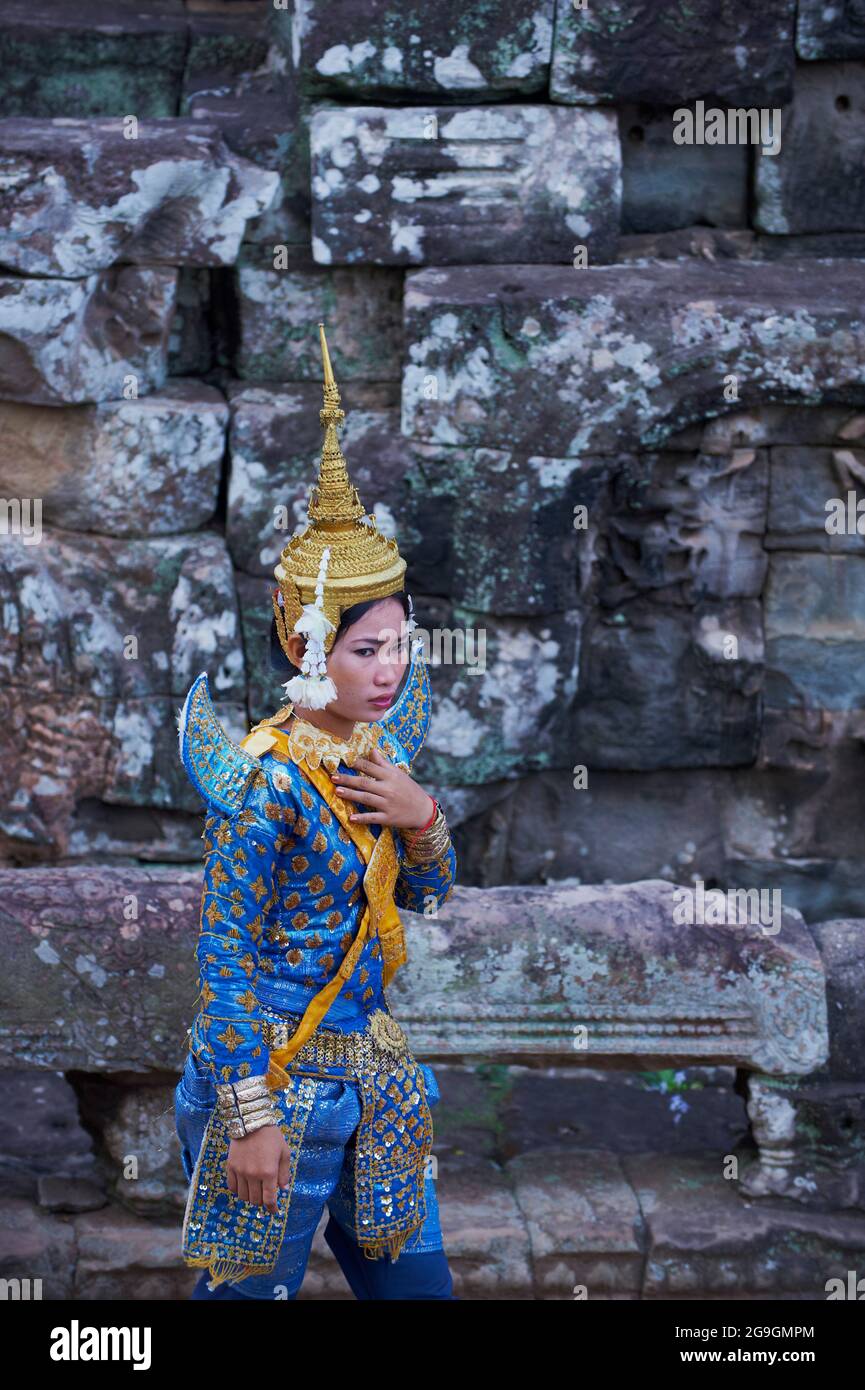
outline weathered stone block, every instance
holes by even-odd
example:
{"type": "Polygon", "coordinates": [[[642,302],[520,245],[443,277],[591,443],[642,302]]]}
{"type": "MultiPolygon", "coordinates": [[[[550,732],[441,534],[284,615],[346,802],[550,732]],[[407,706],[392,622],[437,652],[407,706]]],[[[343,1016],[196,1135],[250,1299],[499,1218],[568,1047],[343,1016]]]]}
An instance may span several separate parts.
{"type": "MultiPolygon", "coordinates": [[[[730,414],[707,420],[701,428],[697,446],[703,452],[725,454],[739,448],[760,448],[764,446],[833,446],[852,448],[865,436],[865,414],[842,407],[815,407],[804,405],[761,404],[757,408],[745,411],[733,408],[730,414]]],[[[666,447],[673,447],[672,439],[666,447]]]]}
{"type": "MultiPolygon", "coordinates": [[[[756,156],[754,225],[762,231],[776,234],[860,232],[865,230],[865,190],[861,176],[862,151],[865,140],[865,70],[860,63],[823,64],[798,66],[793,101],[781,111],[781,149],[772,156],[758,147],[756,156]],[[814,169],[820,169],[819,179],[814,177],[814,169]]],[[[823,255],[834,254],[827,248],[823,255]]]]}
{"type": "Polygon", "coordinates": [[[767,534],[763,541],[767,550],[773,549],[865,553],[865,508],[857,512],[857,503],[865,493],[865,451],[844,446],[832,449],[809,446],[778,446],[771,449],[770,492],[767,534]],[[854,494],[852,504],[849,499],[850,492],[854,494]]]}
{"type": "MultiPolygon", "coordinates": [[[[735,1068],[690,1067],[679,1072],[674,1083],[668,1075],[558,1066],[545,1069],[527,1066],[509,1068],[508,1075],[512,1085],[501,1108],[501,1153],[505,1158],[532,1154],[533,1150],[562,1146],[562,1156],[569,1155],[571,1176],[587,1179],[595,1169],[599,1150],[609,1159],[612,1154],[650,1151],[671,1154],[730,1147],[747,1139],[748,1123],[744,1100],[734,1091],[735,1068]]],[[[538,1168],[546,1155],[531,1155],[538,1168]]],[[[562,1248],[567,1250],[571,1243],[565,1235],[562,1248]]]]}
{"type": "Polygon", "coordinates": [[[0,677],[9,684],[39,690],[124,699],[157,695],[183,696],[203,667],[209,670],[212,687],[223,699],[237,699],[243,696],[243,663],[231,566],[222,537],[210,533],[160,539],[124,541],[44,530],[39,545],[28,545],[19,536],[8,536],[0,552],[0,583],[6,618],[0,644],[0,677]]]}
{"type": "Polygon", "coordinates": [[[290,678],[290,672],[281,677],[271,669],[269,657],[270,647],[270,630],[273,613],[271,598],[275,585],[274,580],[261,577],[253,577],[238,573],[236,578],[238,599],[240,608],[247,677],[248,703],[251,724],[272,716],[287,700],[280,684],[290,678]]]}
{"type": "Polygon", "coordinates": [[[507,1172],[493,1161],[467,1155],[461,1158],[450,1157],[439,1164],[437,1186],[444,1246],[454,1277],[454,1291],[460,1298],[501,1300],[527,1297],[531,1284],[531,1250],[525,1214],[521,1209],[507,1172]]]}
{"type": "Polygon", "coordinates": [[[760,106],[770,106],[789,98],[794,66],[793,32],[796,8],[795,0],[769,0],[757,9],[744,0],[719,5],[716,0],[697,0],[686,8],[669,6],[661,0],[615,0],[602,6],[574,7],[570,0],[557,0],[550,89],[554,101],[589,103],[636,101],[671,106],[700,97],[719,100],[723,105],[752,104],[757,91],[760,106]]]}
{"type": "MultiPolygon", "coordinates": [[[[147,807],[123,806],[94,797],[77,800],[63,830],[63,837],[52,841],[50,850],[41,856],[42,862],[60,853],[61,844],[65,853],[64,862],[70,864],[99,862],[115,864],[176,864],[182,867],[194,864],[200,857],[200,805],[195,807],[198,816],[182,814],[179,807],[183,803],[177,798],[170,809],[147,807]]],[[[32,856],[26,858],[17,844],[13,852],[0,859],[0,863],[6,865],[37,862],[32,856]]],[[[241,737],[250,730],[243,710],[241,737]]]]}
{"type": "Polygon", "coordinates": [[[643,263],[649,260],[680,260],[687,257],[698,257],[704,260],[753,259],[757,240],[756,234],[748,229],[717,230],[706,226],[696,225],[673,231],[627,235],[620,237],[616,260],[622,263],[643,263]]]}
{"type": "Polygon", "coordinates": [[[770,705],[764,705],[760,754],[757,765],[760,769],[776,768],[809,773],[819,773],[822,782],[831,776],[839,757],[849,766],[852,754],[857,753],[856,742],[865,739],[865,711],[829,711],[817,708],[795,707],[776,709],[770,705]]]}
{"type": "Polygon", "coordinates": [[[310,192],[308,115],[292,76],[270,71],[263,74],[250,75],[232,86],[191,92],[184,103],[183,114],[219,127],[227,145],[241,157],[278,174],[279,185],[268,208],[247,223],[243,241],[273,245],[302,243],[308,246],[310,239],[310,192]]]}
{"type": "Polygon", "coordinates": [[[217,126],[199,121],[171,119],[138,122],[135,138],[129,138],[122,121],[9,119],[0,122],[0,153],[7,185],[15,194],[0,205],[0,265],[31,275],[81,277],[107,268],[118,261],[156,265],[228,266],[235,261],[247,221],[269,207],[277,190],[279,176],[235,155],[222,140],[217,126]]]}
{"type": "Polygon", "coordinates": [[[249,246],[242,249],[238,263],[236,284],[238,305],[237,374],[243,378],[267,382],[311,380],[321,382],[322,369],[318,322],[325,322],[333,370],[340,386],[351,380],[398,381],[402,347],[402,272],[396,268],[376,267],[323,269],[314,264],[307,252],[289,248],[284,252],[249,246]]]}
{"type": "Polygon", "coordinates": [[[756,256],[766,260],[791,258],[796,259],[812,258],[825,259],[865,259],[865,232],[837,232],[827,231],[813,234],[778,236],[758,234],[755,238],[756,256]]]}
{"type": "Polygon", "coordinates": [[[598,561],[598,600],[606,607],[615,607],[642,593],[656,592],[666,602],[692,602],[706,597],[758,599],[761,595],[768,561],[763,548],[768,496],[768,451],[745,447],[723,454],[663,452],[625,461],[614,477],[608,511],[595,521],[603,557],[598,561]]]}
{"type": "MultiPolygon", "coordinates": [[[[800,915],[785,906],[778,923],[736,922],[691,925],[677,919],[676,884],[655,880],[625,886],[459,889],[434,920],[409,917],[410,965],[394,979],[395,1005],[420,1057],[495,1057],[501,1063],[570,1057],[573,1064],[639,1069],[649,1057],[655,1066],[737,1065],[779,1074],[808,1074],[828,1058],[823,972],[819,956],[800,915]],[[478,989],[485,999],[483,1015],[477,1012],[478,989]]],[[[5,1000],[0,1049],[31,1065],[111,1073],[178,1069],[196,977],[194,952],[202,885],[200,872],[98,867],[0,871],[7,964],[16,989],[5,1000]]]]}
{"type": "Polygon", "coordinates": [[[38,1209],[26,1200],[4,1198],[0,1203],[0,1277],[9,1281],[8,1298],[15,1298],[14,1287],[20,1299],[39,1299],[64,1302],[72,1298],[75,1257],[75,1232],[67,1221],[38,1209]]]}
{"type": "Polygon", "coordinates": [[[435,690],[431,726],[417,774],[447,785],[478,786],[543,768],[570,765],[572,717],[569,712],[576,691],[581,614],[576,608],[532,618],[497,617],[458,606],[425,604],[417,619],[425,634],[425,649],[435,690]]]}
{"type": "MultiPolygon", "coordinates": [[[[628,105],[618,111],[622,157],[622,207],[621,228],[623,233],[655,233],[704,224],[698,229],[705,237],[711,228],[741,228],[748,220],[748,149],[743,146],[678,145],[673,141],[673,112],[628,105]]],[[[646,249],[645,254],[654,254],[654,249],[646,249]]]]}
{"type": "Polygon", "coordinates": [[[319,264],[379,264],[572,263],[575,245],[586,246],[592,263],[611,261],[615,252],[621,204],[621,162],[616,121],[612,113],[511,105],[503,107],[433,108],[361,107],[317,110],[311,122],[313,253],[319,264]]]}
{"type": "Polygon", "coordinates": [[[17,1065],[2,1073],[2,1082],[7,1101],[0,1118],[0,1183],[5,1197],[36,1197],[38,1179],[53,1176],[56,1180],[93,1179],[97,1176],[91,1136],[81,1125],[75,1091],[62,1074],[17,1065]]]}
{"type": "Polygon", "coordinates": [[[782,893],[785,904],[799,912],[811,923],[834,915],[865,916],[865,873],[861,853],[854,859],[834,857],[798,859],[793,857],[782,859],[759,858],[759,853],[728,859],[724,872],[724,880],[761,891],[782,893]]]}
{"type": "Polygon", "coordinates": [[[181,1071],[196,977],[194,953],[201,902],[202,874],[99,866],[57,870],[0,870],[7,887],[2,910],[4,933],[15,955],[15,990],[5,992],[0,1048],[9,1061],[14,1057],[32,1066],[141,1074],[154,1070],[181,1071]]]}
{"type": "Polygon", "coordinates": [[[760,702],[764,662],[761,607],[757,600],[708,600],[690,608],[663,607],[637,598],[612,614],[599,613],[588,620],[582,649],[580,685],[569,744],[573,761],[593,768],[644,770],[679,767],[729,767],[753,762],[758,747],[760,702]]]}
{"type": "Polygon", "coordinates": [[[185,1209],[188,1186],[184,1177],[175,1125],[173,1085],[158,1086],[138,1086],[125,1088],[113,1113],[102,1128],[102,1132],[114,1194],[130,1210],[147,1214],[185,1209]]]}
{"type": "MultiPolygon", "coordinates": [[[[177,750],[177,716],[184,696],[151,695],[117,701],[86,695],[53,694],[18,686],[0,690],[0,748],[6,775],[7,798],[0,808],[0,855],[17,862],[34,863],[53,856],[74,859],[110,858],[123,861],[190,862],[200,858],[200,824],[184,812],[199,816],[202,805],[182,767],[177,750]]],[[[240,740],[249,730],[245,704],[220,702],[217,711],[231,737],[240,740]]]]}
{"type": "Polygon", "coordinates": [[[533,1296],[538,1299],[611,1298],[638,1298],[644,1260],[645,1230],[640,1208],[617,1155],[597,1150],[579,1151],[562,1147],[533,1150],[509,1161],[505,1167],[529,1233],[533,1296]]]}
{"type": "Polygon", "coordinates": [[[191,377],[200,376],[209,372],[213,363],[213,349],[208,318],[211,298],[211,279],[209,270],[181,266],[178,276],[175,309],[169,337],[168,372],[170,377],[182,376],[191,377]]]}
{"type": "Polygon", "coordinates": [[[54,1176],[44,1176],[39,1178],[37,1183],[39,1204],[42,1208],[56,1212],[75,1213],[102,1209],[108,1202],[102,1184],[85,1179],[54,1176]]]}
{"type": "MultiPolygon", "coordinates": [[[[105,779],[101,789],[101,797],[106,806],[139,808],[143,811],[160,808],[167,812],[199,812],[202,802],[190,782],[178,755],[177,740],[177,721],[185,694],[171,698],[162,697],[119,701],[102,707],[108,734],[102,750],[105,761],[105,779]]],[[[218,715],[235,738],[243,738],[249,730],[245,717],[245,704],[236,701],[230,705],[219,702],[218,715]]],[[[160,858],[156,854],[144,858],[160,858]]]]}
{"type": "Polygon", "coordinates": [[[765,599],[766,695],[769,703],[779,709],[804,704],[832,710],[859,709],[865,700],[865,668],[862,661],[865,638],[865,556],[776,552],[771,555],[765,599]]]}
{"type": "Polygon", "coordinates": [[[842,1213],[825,1214],[797,1210],[786,1203],[749,1202],[741,1200],[740,1183],[723,1175],[726,1156],[680,1156],[673,1165],[663,1155],[625,1155],[621,1163],[634,1189],[646,1225],[647,1255],[641,1296],[645,1299],[693,1299],[776,1300],[780,1298],[825,1300],[828,1278],[846,1279],[846,1270],[855,1265],[865,1245],[865,1219],[842,1213]]]}
{"type": "Polygon", "coordinates": [[[40,404],[59,404],[123,399],[133,384],[139,396],[158,389],[165,383],[169,334],[174,310],[177,270],[119,266],[79,279],[0,277],[0,398],[40,404]]]}
{"type": "Polygon", "coordinates": [[[405,294],[406,365],[403,376],[403,433],[428,442],[535,452],[541,439],[545,454],[552,457],[660,446],[671,432],[729,410],[728,377],[736,377],[739,411],[770,401],[816,405],[865,401],[865,325],[860,307],[865,269],[860,262],[701,263],[680,261],[577,269],[533,266],[426,269],[408,273],[405,294]]]}
{"type": "Polygon", "coordinates": [[[456,604],[492,615],[535,615],[556,613],[576,606],[580,593],[580,557],[586,555],[585,567],[598,533],[607,479],[613,468],[609,460],[547,458],[537,454],[527,457],[502,450],[465,450],[409,442],[411,464],[406,475],[412,534],[419,538],[411,550],[412,572],[420,589],[447,593],[456,604]],[[577,528],[584,514],[575,515],[578,507],[585,507],[586,527],[577,528]]]}
{"type": "Polygon", "coordinates": [[[738,866],[758,858],[783,870],[784,863],[821,862],[830,874],[835,859],[851,859],[865,852],[865,829],[856,809],[862,792],[858,774],[859,748],[851,738],[815,756],[815,768],[757,766],[753,769],[740,769],[718,792],[727,860],[725,873],[738,877],[738,866]]]}
{"type": "Polygon", "coordinates": [[[550,61],[554,0],[468,0],[456,10],[427,5],[405,10],[391,0],[367,0],[359,7],[355,0],[330,0],[325,4],[305,3],[292,13],[276,8],[272,19],[274,36],[309,92],[392,100],[402,95],[462,100],[468,95],[486,100],[546,95],[550,61]]]}
{"type": "Polygon", "coordinates": [[[270,43],[268,30],[269,6],[251,6],[241,0],[240,3],[216,6],[213,13],[203,12],[195,4],[188,9],[188,45],[184,72],[181,114],[188,114],[187,103],[198,92],[208,93],[223,92],[267,66],[270,43]]]}
{"type": "Polygon", "coordinates": [[[441,1096],[434,1109],[434,1150],[439,1173],[465,1155],[501,1161],[503,1137],[503,1110],[514,1083],[514,1075],[524,1070],[536,1079],[539,1073],[534,1069],[509,1067],[492,1069],[481,1060],[473,1064],[437,1063],[435,1070],[441,1096]]]}
{"type": "Polygon", "coordinates": [[[100,795],[104,784],[104,751],[105,731],[102,706],[97,697],[59,696],[26,691],[26,687],[0,688],[0,750],[4,763],[7,794],[0,809],[0,843],[4,856],[30,862],[65,851],[65,825],[77,799],[100,795]],[[63,729],[63,737],[58,740],[55,730],[63,729]]]}
{"type": "MultiPolygon", "coordinates": [[[[865,997],[865,941],[861,920],[842,919],[819,922],[811,930],[821,955],[826,973],[827,1007],[831,1049],[826,1071],[833,1080],[862,1081],[865,1077],[865,1060],[862,1053],[861,1022],[859,1016],[861,1000],[865,997]]],[[[861,1145],[865,1137],[865,1131],[861,1126],[848,1137],[861,1145]]]]}
{"type": "Polygon", "coordinates": [[[228,419],[228,406],[219,391],[198,381],[167,381],[160,394],[62,409],[0,401],[0,433],[6,442],[0,461],[0,493],[4,498],[41,499],[41,524],[70,530],[101,533],[118,538],[197,530],[212,518],[216,507],[228,419]]]}
{"type": "Polygon", "coordinates": [[[477,885],[551,883],[567,879],[575,883],[613,883],[649,878],[685,879],[697,873],[704,881],[718,880],[724,863],[719,800],[724,775],[703,769],[632,773],[591,769],[585,787],[575,787],[571,769],[527,776],[511,786],[511,795],[480,822],[475,839],[475,822],[465,829],[472,849],[461,858],[460,883],[477,885]],[[488,873],[478,876],[484,862],[474,845],[495,833],[504,840],[501,859],[490,863],[488,873]],[[626,863],[622,855],[622,845],[627,845],[626,863]]]}
{"type": "Polygon", "coordinates": [[[683,890],[673,883],[652,880],[623,886],[458,888],[434,919],[417,918],[424,931],[409,934],[411,961],[389,987],[394,1009],[421,1055],[446,1058],[495,1054],[500,1063],[569,1056],[573,1064],[640,1070],[651,1055],[653,1066],[736,1065],[777,1074],[806,1075],[827,1060],[828,1042],[823,966],[803,918],[786,906],[757,922],[752,901],[747,921],[736,921],[736,902],[720,904],[727,920],[687,923],[683,918],[683,890]]]}
{"type": "Polygon", "coordinates": [[[134,112],[140,119],[175,116],[178,107],[186,53],[188,24],[183,0],[142,0],[119,11],[114,0],[77,0],[73,7],[60,0],[34,7],[30,0],[6,0],[0,37],[0,69],[5,74],[0,95],[0,113],[4,116],[53,117],[121,117],[134,112]]]}
{"type": "Polygon", "coordinates": [[[865,57],[865,15],[860,0],[842,0],[842,3],[826,4],[824,0],[797,0],[796,49],[799,57],[808,60],[856,59],[865,57]]]}
{"type": "MultiPolygon", "coordinates": [[[[195,810],[198,805],[176,755],[176,715],[191,681],[204,667],[225,698],[238,702],[245,697],[244,670],[232,570],[221,538],[205,534],[160,541],[123,542],[46,531],[39,546],[28,546],[15,535],[3,547],[4,574],[5,644],[0,645],[0,671],[12,689],[2,694],[4,755],[10,793],[0,819],[10,850],[65,853],[78,804],[88,799],[128,806],[195,810]]],[[[146,827],[139,816],[137,826],[127,822],[125,833],[148,858],[146,827]]],[[[114,852],[133,852],[118,824],[114,852]]],[[[77,853],[88,850],[79,838],[77,853]]]]}
{"type": "Polygon", "coordinates": [[[75,1264],[73,1297],[76,1302],[94,1300],[135,1302],[159,1299],[187,1300],[200,1272],[189,1268],[183,1262],[180,1252],[180,1229],[176,1219],[162,1222],[146,1221],[116,1207],[110,1207],[101,1212],[87,1214],[76,1219],[77,1260],[75,1264]]]}

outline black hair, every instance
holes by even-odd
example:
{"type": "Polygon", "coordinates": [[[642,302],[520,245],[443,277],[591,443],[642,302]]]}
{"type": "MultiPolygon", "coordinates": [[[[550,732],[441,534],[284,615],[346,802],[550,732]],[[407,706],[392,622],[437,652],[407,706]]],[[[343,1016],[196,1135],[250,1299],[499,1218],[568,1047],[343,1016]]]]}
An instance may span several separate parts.
{"type": "MultiPolygon", "coordinates": [[[[272,617],[270,633],[270,665],[272,670],[286,680],[300,673],[299,669],[291,663],[283,651],[279,641],[275,617],[272,617]]],[[[339,626],[331,650],[350,627],[359,621],[362,616],[383,599],[371,599],[350,606],[341,613],[339,626]]],[[[405,617],[409,616],[408,596],[405,591],[399,591],[384,597],[394,599],[401,604],[405,617]]]]}

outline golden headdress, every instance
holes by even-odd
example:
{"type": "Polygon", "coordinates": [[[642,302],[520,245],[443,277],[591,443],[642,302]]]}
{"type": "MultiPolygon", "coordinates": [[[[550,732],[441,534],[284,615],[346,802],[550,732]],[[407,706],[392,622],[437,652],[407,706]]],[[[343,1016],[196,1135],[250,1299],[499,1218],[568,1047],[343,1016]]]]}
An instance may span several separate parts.
{"type": "MultiPolygon", "coordinates": [[[[331,366],[323,324],[319,324],[324,374],[324,404],[319,414],[325,433],[317,484],[312,487],[308,507],[308,525],[288,541],[273,572],[279,586],[272,598],[279,642],[287,657],[287,636],[295,630],[308,638],[302,674],[285,683],[287,698],[305,707],[320,708],[336,697],[336,689],[326,672],[325,654],[331,650],[342,612],[357,603],[386,597],[403,590],[406,561],[400,556],[396,541],[380,533],[374,517],[366,514],[356,487],[351,484],[336,430],[345,417],[331,366]]],[[[409,631],[414,629],[413,610],[410,606],[409,631]]]]}

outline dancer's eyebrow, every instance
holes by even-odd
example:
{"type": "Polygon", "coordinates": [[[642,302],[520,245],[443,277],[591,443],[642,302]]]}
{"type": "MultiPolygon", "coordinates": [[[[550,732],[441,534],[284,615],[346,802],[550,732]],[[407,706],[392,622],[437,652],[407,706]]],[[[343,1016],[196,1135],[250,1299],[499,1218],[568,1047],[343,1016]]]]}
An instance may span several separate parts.
{"type": "Polygon", "coordinates": [[[397,645],[403,644],[408,640],[406,636],[379,638],[370,636],[368,637],[361,635],[351,639],[355,642],[359,642],[368,645],[381,646],[387,643],[393,642],[397,645]]]}

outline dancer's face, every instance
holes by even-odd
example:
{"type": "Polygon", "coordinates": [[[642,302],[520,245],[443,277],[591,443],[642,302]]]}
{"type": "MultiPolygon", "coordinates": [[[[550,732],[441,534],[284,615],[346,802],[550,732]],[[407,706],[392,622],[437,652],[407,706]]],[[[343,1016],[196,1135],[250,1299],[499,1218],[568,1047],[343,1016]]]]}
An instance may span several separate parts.
{"type": "Polygon", "coordinates": [[[327,670],[338,691],[338,699],[325,707],[346,720],[368,722],[384,718],[395,699],[409,660],[409,646],[406,620],[401,603],[388,597],[375,604],[361,619],[339,634],[327,658],[327,670]]]}
{"type": "MultiPolygon", "coordinates": [[[[401,603],[391,597],[374,604],[358,621],[339,633],[326,659],[326,670],[338,690],[338,698],[327,705],[321,714],[350,722],[371,722],[384,718],[395,699],[409,661],[409,638],[406,619],[401,603]]],[[[292,633],[289,639],[293,663],[300,667],[305,646],[304,638],[292,633]]],[[[311,720],[324,726],[333,721],[317,719],[314,711],[311,720]]],[[[298,712],[306,716],[301,707],[297,705],[298,712]]]]}

